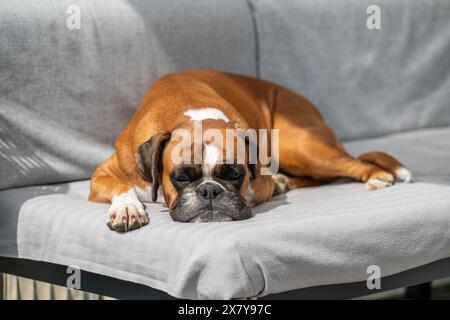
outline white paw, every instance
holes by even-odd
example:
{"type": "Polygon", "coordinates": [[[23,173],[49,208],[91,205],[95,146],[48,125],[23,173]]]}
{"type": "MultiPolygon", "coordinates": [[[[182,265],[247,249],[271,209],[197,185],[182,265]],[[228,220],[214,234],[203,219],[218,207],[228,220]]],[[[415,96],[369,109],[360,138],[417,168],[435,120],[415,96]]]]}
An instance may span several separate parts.
{"type": "Polygon", "coordinates": [[[381,172],[381,173],[373,175],[365,184],[365,188],[368,190],[377,190],[391,186],[392,186],[395,180],[393,175],[389,173],[385,172],[381,172]]]}
{"type": "Polygon", "coordinates": [[[404,167],[399,167],[401,168],[396,169],[394,173],[397,180],[402,181],[400,182],[408,183],[412,182],[413,178],[411,173],[408,169],[404,167]]]}
{"type": "Polygon", "coordinates": [[[112,230],[119,232],[127,232],[141,227],[148,224],[149,220],[142,203],[140,203],[138,199],[129,194],[129,192],[113,198],[113,202],[108,211],[106,222],[108,227],[112,230]]]}

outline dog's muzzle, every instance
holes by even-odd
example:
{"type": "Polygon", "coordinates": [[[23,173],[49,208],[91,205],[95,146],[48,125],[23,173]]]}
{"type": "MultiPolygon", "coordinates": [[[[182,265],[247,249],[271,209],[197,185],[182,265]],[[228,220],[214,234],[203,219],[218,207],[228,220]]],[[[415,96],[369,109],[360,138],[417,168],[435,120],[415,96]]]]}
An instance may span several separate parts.
{"type": "Polygon", "coordinates": [[[186,187],[177,197],[170,211],[170,215],[174,221],[183,222],[217,222],[243,220],[252,217],[252,211],[247,205],[246,201],[242,198],[238,192],[228,190],[220,184],[216,182],[204,182],[199,184],[186,187]]]}

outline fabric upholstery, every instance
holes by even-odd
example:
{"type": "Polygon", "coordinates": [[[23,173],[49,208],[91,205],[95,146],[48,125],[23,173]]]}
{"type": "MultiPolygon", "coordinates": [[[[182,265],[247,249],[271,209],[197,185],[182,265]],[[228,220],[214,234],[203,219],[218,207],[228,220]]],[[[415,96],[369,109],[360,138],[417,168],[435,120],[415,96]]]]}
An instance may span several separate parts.
{"type": "MultiPolygon", "coordinates": [[[[253,209],[257,213],[254,218],[241,222],[188,224],[173,222],[167,212],[167,208],[157,203],[146,203],[151,223],[144,228],[125,234],[111,232],[104,224],[108,205],[87,202],[88,181],[60,185],[56,188],[39,187],[38,194],[47,191],[46,195],[33,196],[26,190],[30,198],[20,208],[20,213],[0,211],[0,229],[13,229],[16,233],[1,233],[13,237],[0,248],[0,255],[10,255],[15,250],[7,248],[14,244],[17,248],[16,254],[11,256],[80,267],[85,270],[151,286],[177,297],[188,298],[246,298],[308,287],[367,280],[367,266],[376,265],[380,267],[382,276],[390,275],[450,256],[450,128],[423,130],[349,143],[347,148],[355,154],[378,148],[391,151],[408,165],[415,175],[415,183],[398,185],[378,191],[366,191],[359,182],[341,181],[325,186],[291,191],[253,209]],[[17,217],[5,220],[7,215],[17,217]]],[[[3,190],[0,197],[6,203],[15,199],[11,193],[2,198],[3,190]]],[[[19,195],[22,189],[15,189],[19,195]]]]}

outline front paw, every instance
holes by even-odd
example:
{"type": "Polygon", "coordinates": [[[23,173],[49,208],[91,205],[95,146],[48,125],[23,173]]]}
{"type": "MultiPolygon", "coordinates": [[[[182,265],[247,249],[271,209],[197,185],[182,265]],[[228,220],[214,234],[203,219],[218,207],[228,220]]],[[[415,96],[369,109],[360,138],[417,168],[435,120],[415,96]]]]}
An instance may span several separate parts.
{"type": "Polygon", "coordinates": [[[149,220],[147,215],[144,209],[144,206],[140,203],[113,203],[109,209],[107,217],[107,225],[110,229],[121,233],[130,231],[139,228],[148,224],[149,220]]]}

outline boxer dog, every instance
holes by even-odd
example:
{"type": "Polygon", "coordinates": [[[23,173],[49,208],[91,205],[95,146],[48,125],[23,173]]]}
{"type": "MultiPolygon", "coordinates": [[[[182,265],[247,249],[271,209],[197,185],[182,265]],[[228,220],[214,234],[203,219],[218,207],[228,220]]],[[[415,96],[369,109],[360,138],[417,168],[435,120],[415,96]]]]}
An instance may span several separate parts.
{"type": "MultiPolygon", "coordinates": [[[[367,189],[376,190],[390,186],[396,181],[408,182],[412,179],[409,170],[393,157],[383,152],[371,152],[363,154],[356,158],[349,155],[314,105],[302,96],[274,83],[251,77],[209,70],[190,70],[164,76],[156,81],[147,92],[139,109],[116,141],[114,154],[96,169],[91,179],[90,201],[111,203],[106,220],[109,229],[124,232],[144,226],[150,222],[142,202],[155,201],[160,190],[173,220],[183,222],[225,221],[242,220],[252,217],[251,206],[267,201],[274,195],[293,189],[320,185],[339,177],[347,177],[364,182],[367,189]],[[256,163],[249,163],[248,148],[239,153],[245,153],[245,163],[236,162],[239,152],[234,152],[234,158],[230,160],[224,146],[212,140],[195,144],[189,139],[183,142],[172,133],[180,129],[195,135],[195,124],[202,123],[201,130],[214,129],[223,133],[229,129],[279,130],[278,144],[277,159],[280,173],[271,175],[261,174],[263,166],[258,159],[256,163]],[[174,161],[174,151],[182,144],[182,150],[192,151],[191,156],[197,157],[201,161],[174,161]]],[[[240,141],[245,138],[238,136],[232,139],[240,141]]],[[[245,139],[246,145],[252,144],[245,139]]]]}

